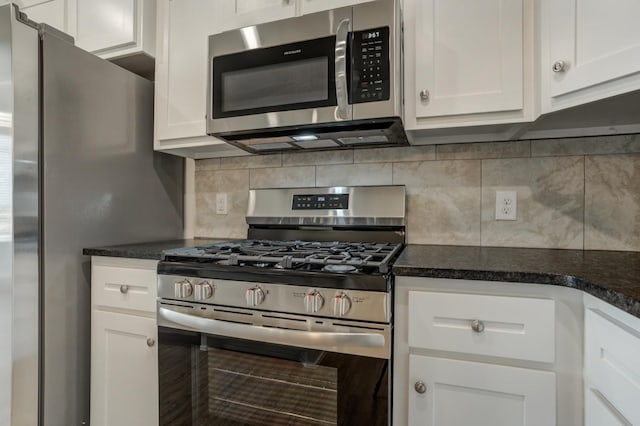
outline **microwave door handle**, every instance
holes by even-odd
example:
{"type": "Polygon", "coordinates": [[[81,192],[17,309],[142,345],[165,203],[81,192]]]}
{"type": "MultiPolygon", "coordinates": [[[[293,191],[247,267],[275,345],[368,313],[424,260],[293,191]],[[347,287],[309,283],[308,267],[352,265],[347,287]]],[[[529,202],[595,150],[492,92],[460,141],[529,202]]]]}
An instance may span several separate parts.
{"type": "Polygon", "coordinates": [[[351,119],[351,107],[348,102],[347,62],[347,55],[348,39],[350,27],[350,19],[343,19],[338,24],[336,32],[335,57],[335,81],[337,105],[335,112],[335,120],[346,120],[351,119]]]}
{"type": "Polygon", "coordinates": [[[215,320],[177,312],[160,306],[158,312],[159,319],[165,320],[158,325],[164,325],[169,322],[196,332],[233,337],[241,339],[255,340],[278,344],[302,347],[325,348],[345,347],[380,348],[385,346],[385,338],[382,334],[370,333],[324,332],[316,332],[286,329],[272,328],[215,320]]]}

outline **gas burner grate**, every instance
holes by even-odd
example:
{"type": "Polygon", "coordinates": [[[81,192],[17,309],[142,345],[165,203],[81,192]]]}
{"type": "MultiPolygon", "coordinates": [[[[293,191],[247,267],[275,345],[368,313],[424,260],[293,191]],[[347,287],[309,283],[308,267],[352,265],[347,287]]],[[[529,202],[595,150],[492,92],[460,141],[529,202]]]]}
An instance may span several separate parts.
{"type": "MultiPolygon", "coordinates": [[[[349,271],[355,270],[361,273],[365,269],[381,273],[387,273],[392,260],[400,251],[402,244],[299,241],[243,240],[230,242],[215,243],[188,248],[166,251],[164,255],[175,260],[196,260],[200,262],[208,261],[230,265],[239,266],[271,267],[285,269],[295,269],[302,268],[307,264],[311,270],[312,265],[319,265],[322,271],[332,271],[332,268],[322,268],[327,265],[345,265],[354,266],[349,271]]],[[[333,271],[348,270],[333,267],[333,271]]]]}

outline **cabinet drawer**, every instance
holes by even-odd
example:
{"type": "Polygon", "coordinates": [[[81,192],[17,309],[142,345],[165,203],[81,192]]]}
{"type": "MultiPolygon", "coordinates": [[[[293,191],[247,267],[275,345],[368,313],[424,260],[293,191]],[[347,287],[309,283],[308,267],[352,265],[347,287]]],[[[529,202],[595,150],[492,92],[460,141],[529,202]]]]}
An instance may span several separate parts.
{"type": "Polygon", "coordinates": [[[587,309],[585,313],[585,385],[600,392],[623,417],[631,424],[640,424],[640,409],[638,405],[640,398],[640,365],[638,361],[640,357],[640,332],[620,323],[606,314],[596,309],[587,309]]]}
{"type": "Polygon", "coordinates": [[[123,259],[117,258],[92,257],[92,277],[91,281],[92,291],[92,305],[99,306],[150,312],[156,312],[157,284],[157,261],[153,260],[123,259]]]}
{"type": "Polygon", "coordinates": [[[543,362],[555,362],[555,304],[554,300],[513,297],[410,291],[409,296],[409,328],[408,339],[410,347],[519,359],[543,362]],[[481,321],[480,328],[472,328],[474,320],[481,321]]]}

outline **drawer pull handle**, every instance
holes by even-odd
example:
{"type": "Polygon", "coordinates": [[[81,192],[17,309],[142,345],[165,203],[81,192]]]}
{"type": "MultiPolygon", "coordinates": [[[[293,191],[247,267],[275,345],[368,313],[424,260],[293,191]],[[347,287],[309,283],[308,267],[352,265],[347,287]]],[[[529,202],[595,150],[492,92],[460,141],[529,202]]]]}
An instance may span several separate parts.
{"type": "Polygon", "coordinates": [[[120,291],[123,295],[124,294],[128,293],[129,289],[129,286],[127,285],[121,285],[120,287],[120,291]]]}
{"type": "Polygon", "coordinates": [[[149,347],[153,347],[155,344],[155,340],[152,338],[148,338],[146,341],[147,346],[149,347]]]}
{"type": "Polygon", "coordinates": [[[414,388],[416,392],[420,394],[424,394],[425,393],[427,388],[425,383],[421,381],[417,381],[414,385],[414,388]]]}
{"type": "Polygon", "coordinates": [[[479,333],[483,332],[485,327],[483,322],[479,320],[473,320],[471,323],[471,327],[474,332],[479,333]]]}

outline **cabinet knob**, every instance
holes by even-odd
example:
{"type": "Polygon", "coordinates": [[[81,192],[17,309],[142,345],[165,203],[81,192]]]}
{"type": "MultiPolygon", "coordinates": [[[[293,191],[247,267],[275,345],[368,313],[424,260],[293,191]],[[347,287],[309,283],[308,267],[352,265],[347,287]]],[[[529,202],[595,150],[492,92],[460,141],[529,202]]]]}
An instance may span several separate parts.
{"type": "Polygon", "coordinates": [[[423,394],[426,392],[427,388],[425,383],[421,381],[417,381],[414,385],[414,388],[417,393],[423,394]]]}
{"type": "Polygon", "coordinates": [[[129,289],[129,286],[127,285],[121,285],[120,287],[120,291],[123,295],[124,294],[128,293],[129,289]]]}
{"type": "Polygon", "coordinates": [[[552,70],[557,73],[560,72],[564,72],[566,68],[566,64],[563,60],[559,60],[555,62],[552,67],[552,70]]]}
{"type": "Polygon", "coordinates": [[[430,97],[430,94],[428,90],[424,89],[419,92],[419,95],[422,101],[428,101],[430,97]]]}
{"type": "Polygon", "coordinates": [[[283,0],[282,3],[285,7],[286,6],[290,5],[291,1],[292,0],[283,0]]]}
{"type": "Polygon", "coordinates": [[[473,320],[471,323],[471,327],[473,331],[479,333],[483,332],[485,327],[483,322],[479,320],[473,320]]]}
{"type": "Polygon", "coordinates": [[[155,344],[155,340],[152,338],[147,338],[146,343],[148,347],[153,347],[155,344]]]}

